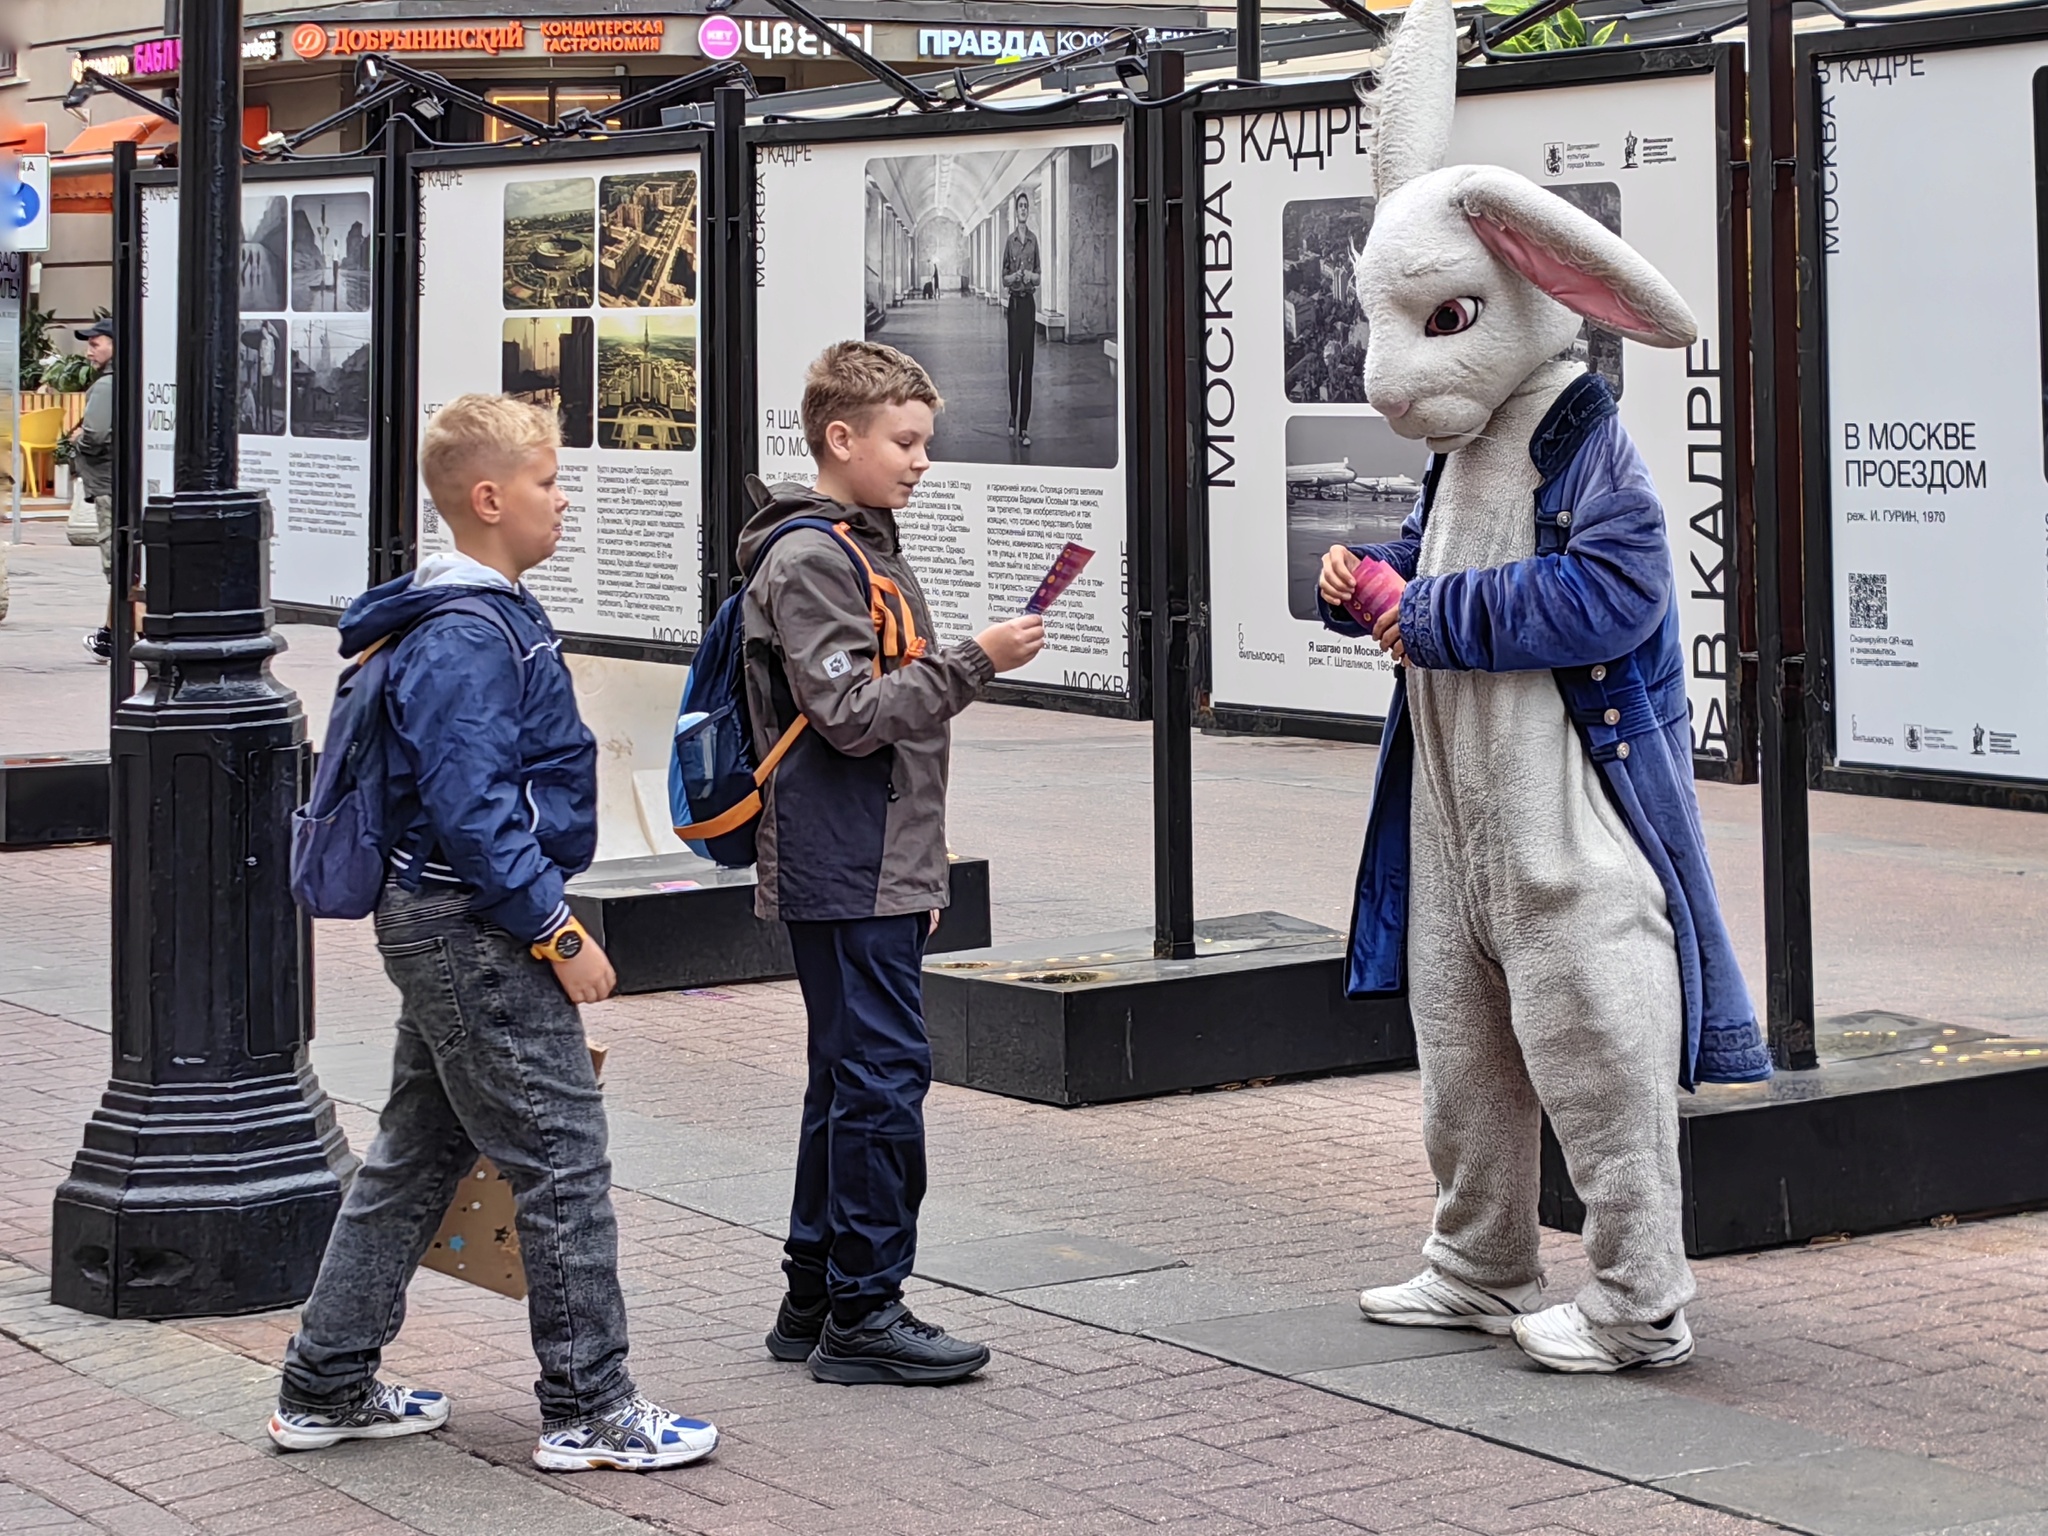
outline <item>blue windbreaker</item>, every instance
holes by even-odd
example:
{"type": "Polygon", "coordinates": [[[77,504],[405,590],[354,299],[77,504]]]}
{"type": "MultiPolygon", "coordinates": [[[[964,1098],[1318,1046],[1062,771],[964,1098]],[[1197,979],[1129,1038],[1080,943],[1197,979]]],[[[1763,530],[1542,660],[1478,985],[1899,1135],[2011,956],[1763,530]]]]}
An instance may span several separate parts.
{"type": "Polygon", "coordinates": [[[386,701],[399,750],[390,766],[385,826],[398,833],[392,864],[407,886],[440,879],[474,888],[470,911],[522,939],[541,939],[567,919],[563,883],[589,865],[596,845],[595,739],[582,722],[557,637],[539,602],[527,590],[466,585],[418,585],[407,575],[372,589],[351,603],[341,619],[342,655],[351,657],[388,633],[409,629],[392,658],[386,701]],[[444,603],[481,594],[498,606],[523,655],[487,619],[463,613],[429,618],[444,603]]]}
{"type": "MultiPolygon", "coordinates": [[[[1426,489],[1396,543],[1356,548],[1395,567],[1409,581],[1401,603],[1401,632],[1408,657],[1415,666],[1494,671],[1551,669],[1590,757],[1665,891],[1686,1007],[1680,1083],[1759,1081],[1772,1067],[1719,907],[1694,791],[1685,673],[1664,509],[1601,376],[1587,373],[1564,390],[1531,437],[1531,457],[1542,479],[1534,498],[1535,554],[1501,566],[1416,577],[1430,494],[1426,489]]],[[[1385,726],[1358,882],[1346,986],[1352,997],[1404,992],[1413,736],[1399,676],[1385,726]]],[[[1349,636],[1363,633],[1347,613],[1318,600],[1326,627],[1349,636]]]]}

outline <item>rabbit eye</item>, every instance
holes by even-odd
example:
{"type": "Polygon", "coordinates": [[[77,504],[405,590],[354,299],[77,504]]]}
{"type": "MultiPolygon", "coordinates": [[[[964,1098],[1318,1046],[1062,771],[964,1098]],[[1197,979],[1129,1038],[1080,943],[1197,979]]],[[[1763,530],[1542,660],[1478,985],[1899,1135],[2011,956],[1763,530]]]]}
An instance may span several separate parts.
{"type": "Polygon", "coordinates": [[[1483,308],[1483,301],[1475,296],[1445,301],[1434,310],[1424,325],[1425,333],[1430,336],[1448,336],[1467,330],[1476,322],[1483,308]]]}

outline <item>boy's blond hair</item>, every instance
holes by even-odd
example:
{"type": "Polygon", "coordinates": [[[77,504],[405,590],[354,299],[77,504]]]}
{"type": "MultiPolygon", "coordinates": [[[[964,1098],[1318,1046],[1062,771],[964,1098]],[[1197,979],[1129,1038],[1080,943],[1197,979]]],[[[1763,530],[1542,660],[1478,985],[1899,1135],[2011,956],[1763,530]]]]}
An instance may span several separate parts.
{"type": "Polygon", "coordinates": [[[801,409],[802,427],[814,458],[824,459],[826,430],[832,421],[844,421],[857,432],[864,431],[877,408],[917,401],[938,412],[944,403],[926,370],[911,357],[893,347],[866,341],[843,341],[830,346],[808,367],[801,409]]]}
{"type": "Polygon", "coordinates": [[[561,446],[560,422],[556,412],[500,394],[464,393],[444,404],[429,420],[420,448],[420,472],[438,509],[445,515],[451,511],[468,512],[471,489],[480,481],[505,475],[533,452],[561,446]]]}

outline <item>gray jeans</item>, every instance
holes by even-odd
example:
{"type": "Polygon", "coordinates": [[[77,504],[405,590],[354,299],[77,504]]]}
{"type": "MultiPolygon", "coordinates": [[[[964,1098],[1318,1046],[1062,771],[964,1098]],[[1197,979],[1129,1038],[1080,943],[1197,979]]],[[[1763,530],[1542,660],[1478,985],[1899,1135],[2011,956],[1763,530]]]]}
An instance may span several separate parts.
{"type": "Polygon", "coordinates": [[[619,1282],[606,1119],[578,1010],[566,998],[548,965],[506,932],[467,915],[468,891],[428,885],[415,894],[388,886],[375,918],[378,948],[402,998],[391,1088],[377,1136],[350,1187],[285,1362],[279,1400],[288,1409],[331,1411],[359,1402],[404,1319],[406,1287],[478,1151],[490,1156],[513,1186],[533,1345],[542,1373],[536,1384],[544,1430],[588,1420],[631,1396],[626,1315],[619,1282]]]}

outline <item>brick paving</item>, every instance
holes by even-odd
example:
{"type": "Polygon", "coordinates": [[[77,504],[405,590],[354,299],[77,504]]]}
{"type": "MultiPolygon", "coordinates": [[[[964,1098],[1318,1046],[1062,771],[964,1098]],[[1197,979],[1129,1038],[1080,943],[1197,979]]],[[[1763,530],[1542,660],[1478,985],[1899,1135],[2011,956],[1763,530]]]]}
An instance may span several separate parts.
{"type": "MultiPolygon", "coordinates": [[[[677,1474],[541,1479],[524,1464],[535,1426],[522,1304],[423,1274],[391,1370],[456,1393],[457,1417],[432,1457],[390,1446],[284,1459],[261,1445],[259,1402],[292,1319],[278,1315],[162,1327],[114,1325],[104,1346],[74,1341],[72,1315],[30,1305],[48,1261],[49,1201],[105,1078],[106,849],[0,853],[0,919],[13,939],[0,964],[0,1293],[11,1265],[24,1311],[0,1313],[0,1529],[145,1531],[658,1530],[702,1532],[1073,1531],[1734,1532],[1765,1527],[1648,1489],[1134,1335],[1169,1290],[1182,1318],[1331,1300],[1412,1270],[1431,1206],[1414,1073],[1386,1073],[1062,1111],[941,1087],[931,1097],[933,1193],[927,1243],[1046,1228],[1097,1234],[1185,1261],[1151,1286],[1108,1280],[1001,1298],[915,1281],[916,1305],[997,1350],[985,1379],[947,1391],[834,1391],[766,1358],[758,1343],[778,1291],[772,1211],[802,1089],[802,1009],[787,983],[621,999],[588,1011],[592,1036],[608,1042],[607,1092],[621,1143],[620,1219],[638,1372],[648,1392],[719,1420],[727,1439],[712,1463],[677,1474]],[[514,1490],[515,1523],[478,1526],[438,1490],[486,1473],[477,1498],[514,1490]]],[[[2048,1490],[2048,1216],[2024,1215],[1700,1263],[1699,1358],[1656,1386],[1868,1445],[2048,1490]]],[[[2047,905],[2048,822],[2037,818],[1821,796],[1816,803],[1823,1013],[1873,1006],[2010,1028],[2041,1020],[2034,955],[2047,905]]],[[[962,725],[955,844],[995,860],[998,934],[1071,934],[1145,919],[1143,728],[1017,711],[975,710],[962,725]],[[1078,803],[1101,825],[1048,858],[1042,829],[1071,823],[1078,803]]],[[[1340,922],[1371,768],[1368,750],[1320,743],[1202,740],[1196,749],[1203,913],[1273,907],[1340,922]]],[[[320,926],[318,1059],[353,1143],[365,1143],[393,1001],[362,926],[320,926]]],[[[0,650],[0,747],[12,747],[27,704],[44,749],[98,719],[97,669],[56,656],[61,626],[47,623],[49,662],[30,678],[0,650]]],[[[1716,861],[1753,981],[1758,974],[1754,791],[1710,784],[1702,792],[1716,861]]],[[[1546,1257],[1566,1294],[1582,1273],[1575,1239],[1549,1235],[1546,1257]]]]}

